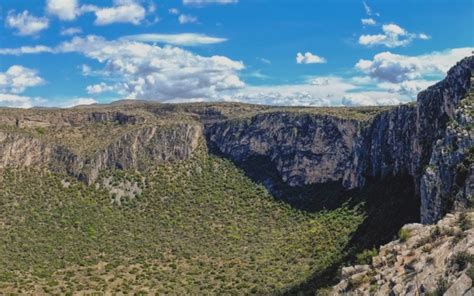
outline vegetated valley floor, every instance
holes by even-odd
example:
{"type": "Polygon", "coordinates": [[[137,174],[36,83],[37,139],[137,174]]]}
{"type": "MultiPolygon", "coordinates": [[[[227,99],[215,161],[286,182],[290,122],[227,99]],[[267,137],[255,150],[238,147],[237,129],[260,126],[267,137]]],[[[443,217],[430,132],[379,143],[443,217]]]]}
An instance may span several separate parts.
{"type": "Polygon", "coordinates": [[[40,170],[4,170],[0,174],[0,291],[7,293],[31,293],[114,292],[119,293],[144,292],[179,294],[217,294],[278,293],[302,282],[315,271],[324,269],[341,259],[351,234],[363,220],[362,212],[344,206],[339,209],[312,214],[298,211],[283,203],[275,201],[263,187],[254,183],[230,162],[203,152],[189,160],[159,166],[145,178],[136,172],[118,171],[104,172],[99,186],[88,186],[72,178],[40,170]],[[123,191],[110,195],[107,189],[108,185],[123,186],[123,191]]]}

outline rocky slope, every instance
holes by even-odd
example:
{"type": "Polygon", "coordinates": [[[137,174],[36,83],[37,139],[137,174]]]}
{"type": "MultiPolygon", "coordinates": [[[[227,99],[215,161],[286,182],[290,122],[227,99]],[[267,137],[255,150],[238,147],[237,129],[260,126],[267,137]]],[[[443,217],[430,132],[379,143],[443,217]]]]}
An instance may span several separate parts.
{"type": "Polygon", "coordinates": [[[400,232],[400,239],[389,243],[381,247],[377,256],[373,257],[370,265],[359,265],[342,268],[342,280],[334,289],[331,295],[418,295],[439,295],[452,296],[473,295],[472,284],[474,276],[474,230],[473,226],[474,218],[474,212],[469,211],[453,215],[449,214],[435,225],[409,224],[403,227],[400,232]]]}

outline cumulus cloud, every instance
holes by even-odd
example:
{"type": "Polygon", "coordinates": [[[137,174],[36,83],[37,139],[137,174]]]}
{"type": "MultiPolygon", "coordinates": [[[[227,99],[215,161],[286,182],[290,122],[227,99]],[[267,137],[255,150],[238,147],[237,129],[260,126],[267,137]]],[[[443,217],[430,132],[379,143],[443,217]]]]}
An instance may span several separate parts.
{"type": "Polygon", "coordinates": [[[400,83],[396,83],[384,82],[378,84],[378,87],[385,90],[390,93],[397,93],[408,96],[412,97],[416,97],[417,94],[436,82],[432,80],[416,79],[417,80],[412,80],[404,81],[400,83]]]}
{"type": "Polygon", "coordinates": [[[181,14],[178,18],[179,23],[182,24],[192,23],[196,23],[198,22],[198,18],[194,16],[191,15],[181,14]]]}
{"type": "Polygon", "coordinates": [[[71,36],[75,35],[80,34],[82,33],[82,29],[78,27],[69,27],[71,28],[66,28],[62,29],[60,34],[63,36],[71,36]]]}
{"type": "Polygon", "coordinates": [[[361,19],[361,22],[363,25],[372,26],[376,25],[376,21],[372,18],[365,18],[361,19]]]}
{"type": "Polygon", "coordinates": [[[121,39],[126,40],[130,40],[144,42],[155,42],[174,45],[185,46],[195,46],[212,44],[221,43],[228,40],[224,38],[212,37],[202,34],[188,33],[184,33],[180,34],[142,34],[126,36],[121,39]]]}
{"type": "Polygon", "coordinates": [[[113,7],[107,8],[100,8],[95,11],[96,18],[95,23],[97,25],[106,25],[114,23],[130,23],[136,25],[140,24],[140,23],[145,17],[146,10],[140,5],[134,2],[118,2],[116,1],[118,5],[113,7]]]}
{"type": "Polygon", "coordinates": [[[183,4],[186,5],[197,5],[214,4],[227,4],[238,3],[238,0],[183,0],[183,4]]]}
{"type": "Polygon", "coordinates": [[[0,93],[0,106],[4,107],[19,108],[30,108],[34,106],[33,103],[33,99],[29,97],[25,96],[22,96],[11,94],[0,93]]]}
{"type": "MultiPolygon", "coordinates": [[[[130,23],[135,25],[139,25],[145,19],[147,11],[143,6],[138,0],[113,0],[113,6],[109,7],[99,7],[95,5],[84,5],[80,7],[79,12],[80,14],[89,13],[94,13],[96,17],[94,24],[99,26],[108,25],[115,23],[130,23]]],[[[155,9],[153,5],[148,7],[148,12],[154,12],[155,9]]]]}
{"type": "Polygon", "coordinates": [[[106,92],[112,92],[117,90],[117,87],[112,85],[108,85],[103,82],[101,82],[101,83],[93,85],[87,86],[86,90],[88,94],[95,95],[100,94],[106,92]]]}
{"type": "Polygon", "coordinates": [[[303,54],[300,52],[298,52],[296,58],[296,62],[299,64],[313,64],[326,63],[326,60],[322,57],[315,55],[310,52],[305,52],[307,53],[303,54]]]}
{"type": "Polygon", "coordinates": [[[21,95],[27,88],[37,86],[43,84],[44,80],[39,76],[36,70],[31,69],[18,65],[13,65],[5,72],[0,72],[0,106],[10,107],[27,108],[32,107],[37,99],[21,95]]]}
{"type": "Polygon", "coordinates": [[[440,76],[446,72],[450,67],[463,58],[471,55],[473,48],[459,48],[457,49],[452,49],[440,52],[433,52],[429,54],[416,56],[410,56],[394,54],[390,52],[383,52],[378,54],[371,60],[360,59],[356,65],[356,68],[371,77],[383,82],[400,83],[404,81],[419,79],[424,76],[436,74],[440,76]]]}
{"type": "Polygon", "coordinates": [[[46,10],[49,14],[57,16],[60,20],[70,21],[75,19],[79,12],[78,7],[78,0],[47,0],[46,5],[46,10]]]}
{"type": "Polygon", "coordinates": [[[0,92],[6,93],[19,94],[24,92],[26,88],[36,86],[44,83],[44,80],[38,75],[36,70],[31,69],[18,65],[14,65],[9,68],[6,72],[0,72],[0,92]]]}
{"type": "Polygon", "coordinates": [[[386,24],[382,26],[383,34],[365,35],[361,35],[358,40],[359,44],[367,46],[371,46],[382,45],[391,48],[405,46],[411,43],[415,39],[419,39],[424,40],[429,39],[428,35],[423,33],[419,34],[410,33],[403,28],[396,24],[392,23],[390,24],[386,24]]]}
{"type": "Polygon", "coordinates": [[[116,77],[121,81],[113,86],[117,91],[125,94],[128,99],[146,99],[163,101],[173,99],[209,99],[216,98],[220,92],[245,87],[243,83],[238,76],[238,72],[244,69],[243,63],[221,56],[203,57],[182,49],[168,46],[162,47],[126,40],[107,41],[103,38],[95,36],[88,36],[84,38],[75,37],[70,42],[66,42],[57,47],[57,52],[78,52],[105,65],[103,71],[104,75],[116,77]]]}
{"type": "Polygon", "coordinates": [[[10,28],[15,29],[17,34],[23,36],[31,35],[35,35],[49,27],[49,19],[42,17],[36,17],[32,15],[26,10],[17,14],[13,11],[10,11],[7,16],[5,22],[6,26],[10,28]]]}

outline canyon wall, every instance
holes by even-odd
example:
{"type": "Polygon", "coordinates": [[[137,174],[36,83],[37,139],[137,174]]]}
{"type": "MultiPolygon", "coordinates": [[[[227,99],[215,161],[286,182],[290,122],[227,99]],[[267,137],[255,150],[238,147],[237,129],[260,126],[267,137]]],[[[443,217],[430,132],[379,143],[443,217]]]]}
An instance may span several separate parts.
{"type": "MultiPolygon", "coordinates": [[[[364,186],[368,179],[377,179],[404,174],[412,176],[421,204],[420,214],[422,223],[432,223],[441,217],[449,207],[448,200],[455,196],[458,204],[464,203],[471,197],[471,178],[465,178],[463,184],[453,184],[457,174],[456,167],[465,157],[473,145],[472,116],[474,105],[469,93],[471,86],[471,76],[474,71],[474,56],[461,61],[450,70],[445,79],[419,94],[416,104],[403,105],[381,113],[367,122],[359,122],[348,118],[287,112],[269,112],[257,115],[250,118],[226,120],[209,124],[206,129],[206,136],[210,146],[239,163],[251,156],[264,156],[271,160],[285,182],[292,186],[299,186],[330,181],[341,181],[342,185],[348,189],[364,186]],[[448,124],[456,127],[448,128],[448,124]]],[[[472,173],[472,163],[467,163],[468,169],[472,173]]]]}

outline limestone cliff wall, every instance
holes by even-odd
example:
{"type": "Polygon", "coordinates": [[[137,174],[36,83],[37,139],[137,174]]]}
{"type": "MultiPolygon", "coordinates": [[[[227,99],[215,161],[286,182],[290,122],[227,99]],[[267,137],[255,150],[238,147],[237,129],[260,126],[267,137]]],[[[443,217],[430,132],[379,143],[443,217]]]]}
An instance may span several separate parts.
{"type": "Polygon", "coordinates": [[[93,183],[101,170],[109,168],[144,170],[154,165],[168,161],[188,159],[198,147],[203,134],[201,125],[197,123],[183,123],[169,126],[153,126],[136,129],[122,135],[105,148],[86,154],[79,154],[64,146],[51,143],[46,143],[26,133],[0,132],[0,168],[11,166],[43,166],[55,171],[67,173],[85,181],[89,184],[93,183]]]}
{"type": "Polygon", "coordinates": [[[343,178],[351,168],[351,160],[360,123],[354,120],[345,120],[327,116],[282,112],[276,112],[257,115],[249,119],[226,121],[215,123],[206,128],[206,135],[210,145],[218,148],[221,152],[236,161],[243,161],[252,156],[266,156],[274,163],[284,181],[293,186],[298,186],[315,183],[323,183],[329,181],[336,181],[343,178]]]}
{"type": "Polygon", "coordinates": [[[381,113],[368,122],[361,122],[329,116],[287,112],[270,112],[243,119],[221,120],[208,125],[205,130],[209,144],[225,155],[238,162],[255,155],[268,157],[273,163],[284,181],[293,186],[318,183],[329,181],[341,181],[346,188],[362,187],[369,178],[382,178],[403,174],[412,176],[422,204],[420,211],[422,222],[431,223],[440,218],[446,211],[447,200],[456,195],[458,200],[465,200],[469,198],[470,178],[466,178],[466,184],[453,184],[456,177],[456,167],[473,144],[472,123],[473,103],[466,97],[471,87],[471,76],[474,71],[474,56],[461,61],[449,71],[446,78],[418,95],[417,103],[412,105],[403,105],[381,113]],[[456,129],[448,128],[448,124],[456,125],[456,129]],[[460,191],[458,187],[468,188],[460,191]]]}

